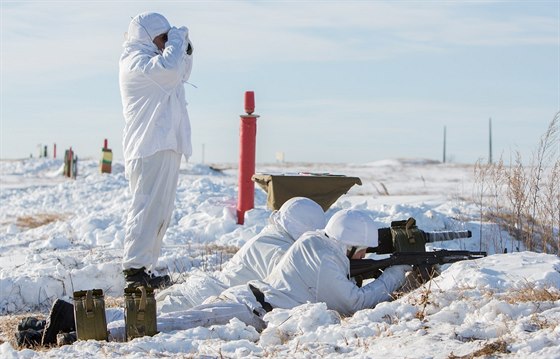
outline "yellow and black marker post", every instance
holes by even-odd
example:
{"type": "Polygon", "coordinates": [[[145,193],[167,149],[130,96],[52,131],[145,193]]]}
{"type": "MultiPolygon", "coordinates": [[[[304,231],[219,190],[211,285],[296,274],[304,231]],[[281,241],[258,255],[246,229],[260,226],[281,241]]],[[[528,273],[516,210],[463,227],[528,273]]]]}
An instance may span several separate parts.
{"type": "Polygon", "coordinates": [[[104,141],[104,146],[102,149],[102,154],[100,162],[100,169],[101,173],[111,173],[112,167],[112,156],[113,158],[112,150],[108,148],[108,142],[106,138],[104,141]]]}

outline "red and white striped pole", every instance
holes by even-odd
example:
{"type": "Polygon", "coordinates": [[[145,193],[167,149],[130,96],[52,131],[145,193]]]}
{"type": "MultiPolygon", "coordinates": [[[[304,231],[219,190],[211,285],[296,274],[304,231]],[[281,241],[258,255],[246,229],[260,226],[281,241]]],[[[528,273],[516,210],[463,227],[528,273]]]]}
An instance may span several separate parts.
{"type": "Polygon", "coordinates": [[[254,184],[251,179],[255,172],[256,133],[256,121],[259,116],[253,114],[255,108],[254,91],[245,91],[245,109],[246,115],[240,115],[240,146],[239,169],[239,185],[237,211],[237,224],[244,224],[244,213],[254,207],[254,184]]]}

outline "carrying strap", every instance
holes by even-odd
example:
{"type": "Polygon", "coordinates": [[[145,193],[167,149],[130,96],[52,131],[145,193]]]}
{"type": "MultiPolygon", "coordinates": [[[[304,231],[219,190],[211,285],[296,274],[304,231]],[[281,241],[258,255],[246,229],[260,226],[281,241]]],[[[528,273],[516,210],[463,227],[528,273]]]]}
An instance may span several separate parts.
{"type": "Polygon", "coordinates": [[[90,318],[94,317],[94,309],[93,294],[92,290],[87,290],[86,295],[85,301],[85,305],[86,317],[90,318]]]}
{"type": "Polygon", "coordinates": [[[137,314],[137,319],[140,321],[144,321],[146,309],[147,301],[147,296],[146,287],[142,286],[138,288],[141,291],[141,295],[138,307],[137,314]]]}
{"type": "Polygon", "coordinates": [[[412,231],[416,224],[416,222],[414,218],[410,217],[406,222],[405,228],[409,243],[412,244],[416,243],[416,240],[412,231]]]}
{"type": "MultiPolygon", "coordinates": [[[[391,232],[392,252],[425,252],[425,239],[422,231],[417,227],[415,218],[410,217],[406,220],[395,221],[391,223],[390,234],[391,232]]],[[[386,251],[382,253],[391,253],[386,251]]]]}

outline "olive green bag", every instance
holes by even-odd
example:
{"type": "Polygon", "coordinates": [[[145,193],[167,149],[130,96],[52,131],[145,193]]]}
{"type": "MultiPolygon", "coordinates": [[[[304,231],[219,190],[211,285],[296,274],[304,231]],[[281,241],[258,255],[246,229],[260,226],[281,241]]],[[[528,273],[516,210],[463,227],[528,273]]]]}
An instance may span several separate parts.
{"type": "Polygon", "coordinates": [[[147,336],[152,336],[158,333],[157,330],[156,305],[153,288],[142,287],[130,288],[125,288],[125,327],[127,340],[131,340],[138,337],[147,336]]]}
{"type": "Polygon", "coordinates": [[[391,222],[391,233],[395,252],[425,252],[425,239],[422,231],[417,228],[415,219],[411,217],[408,220],[396,221],[391,222]]]}
{"type": "Polygon", "coordinates": [[[80,340],[87,340],[91,339],[98,340],[108,340],[107,324],[106,320],[104,296],[102,289],[94,289],[92,290],[87,290],[77,291],[73,293],[75,319],[77,339],[80,340]]]}

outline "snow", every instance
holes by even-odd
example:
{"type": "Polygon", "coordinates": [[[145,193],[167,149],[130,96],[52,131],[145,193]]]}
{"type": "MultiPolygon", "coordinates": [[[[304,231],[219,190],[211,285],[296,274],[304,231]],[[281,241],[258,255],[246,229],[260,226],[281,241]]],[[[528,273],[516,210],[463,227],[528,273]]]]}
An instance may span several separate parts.
{"type": "MultiPolygon", "coordinates": [[[[327,308],[323,303],[310,303],[288,310],[276,309],[265,316],[268,326],[262,333],[236,319],[225,325],[163,333],[126,342],[81,341],[68,346],[38,351],[13,347],[1,332],[0,358],[82,358],[99,356],[136,358],[159,357],[333,357],[442,358],[469,356],[489,349],[488,355],[522,358],[560,358],[560,259],[556,256],[525,251],[501,254],[504,243],[510,248],[511,238],[491,224],[477,222],[479,207],[472,201],[474,184],[473,165],[444,164],[422,159],[389,159],[365,164],[259,164],[256,171],[266,173],[329,173],[360,177],[364,185],[355,186],[329,209],[327,217],[344,208],[361,208],[369,211],[379,226],[388,226],[391,221],[414,217],[422,230],[472,230],[473,238],[429,244],[430,248],[485,250],[491,255],[478,260],[458,262],[444,267],[441,275],[422,287],[393,301],[343,317],[327,308]],[[503,242],[486,240],[495,235],[503,242]],[[480,249],[480,232],[484,240],[480,249]]],[[[80,160],[78,178],[73,180],[62,177],[62,161],[53,159],[0,160],[1,193],[0,236],[0,313],[4,316],[41,311],[46,314],[55,298],[70,300],[73,290],[102,288],[107,297],[122,297],[124,285],[120,264],[123,244],[125,214],[130,197],[122,163],[113,162],[113,174],[99,174],[97,160],[80,160]],[[29,222],[47,219],[31,229],[29,222]]],[[[187,303],[219,290],[219,271],[235,250],[264,227],[271,212],[266,206],[266,194],[257,187],[255,193],[255,209],[247,212],[244,226],[236,225],[237,170],[233,164],[209,165],[183,163],[172,222],[164,240],[158,271],[169,273],[177,284],[159,295],[158,311],[167,312],[184,308],[187,303]]],[[[122,307],[108,310],[108,322],[122,320],[122,307]]]]}

